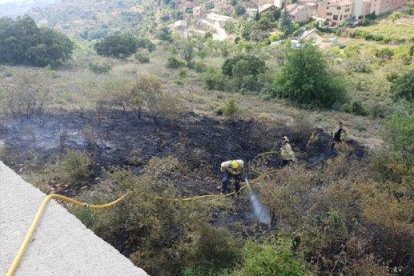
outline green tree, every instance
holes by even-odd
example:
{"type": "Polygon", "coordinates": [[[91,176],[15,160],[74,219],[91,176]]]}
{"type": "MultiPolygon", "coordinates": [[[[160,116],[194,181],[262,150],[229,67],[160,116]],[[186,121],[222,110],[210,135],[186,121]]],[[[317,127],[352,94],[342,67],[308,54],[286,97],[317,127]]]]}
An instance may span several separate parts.
{"type": "Polygon", "coordinates": [[[406,73],[396,78],[392,83],[390,88],[394,98],[396,100],[397,100],[402,98],[414,103],[414,68],[406,73]]]}
{"type": "Polygon", "coordinates": [[[243,63],[244,66],[245,64],[245,68],[236,69],[239,73],[238,77],[239,76],[253,75],[256,76],[261,73],[265,73],[266,67],[265,62],[258,58],[254,56],[250,55],[238,55],[225,61],[222,67],[222,71],[224,75],[231,77],[233,77],[234,67],[239,67],[241,66],[236,66],[237,63],[243,63]]]}
{"type": "Polygon", "coordinates": [[[258,91],[261,89],[261,85],[258,85],[257,80],[257,76],[265,72],[266,68],[265,62],[258,58],[254,56],[248,55],[240,55],[233,58],[228,59],[223,63],[222,69],[223,75],[225,75],[232,79],[233,89],[241,89],[251,91],[258,91]]]}
{"type": "Polygon", "coordinates": [[[289,49],[287,56],[285,65],[274,80],[273,89],[274,96],[282,97],[306,106],[319,107],[330,108],[336,103],[342,103],[345,99],[345,89],[341,82],[333,76],[328,70],[327,65],[320,51],[313,44],[306,44],[297,49],[289,49]]]}
{"type": "Polygon", "coordinates": [[[289,17],[289,15],[285,9],[281,14],[279,20],[279,29],[283,31],[286,35],[291,34],[293,31],[293,26],[291,21],[289,17]]]}
{"type": "Polygon", "coordinates": [[[194,43],[190,40],[186,40],[185,42],[179,43],[177,47],[180,55],[184,61],[185,60],[188,65],[192,60],[194,56],[194,43]]]}
{"type": "Polygon", "coordinates": [[[11,64],[18,64],[38,66],[58,65],[70,58],[73,51],[73,43],[65,35],[48,28],[38,28],[33,19],[27,16],[18,17],[15,21],[9,18],[0,18],[0,63],[11,64]]]}
{"type": "Polygon", "coordinates": [[[157,36],[160,40],[168,42],[171,42],[172,40],[171,32],[169,28],[167,27],[163,27],[165,28],[160,29],[157,34],[157,36]]]}
{"type": "Polygon", "coordinates": [[[245,14],[246,12],[245,8],[243,6],[239,5],[235,7],[235,15],[237,16],[241,16],[245,14]]]}
{"type": "Polygon", "coordinates": [[[102,41],[95,44],[94,48],[99,55],[105,56],[109,56],[119,58],[125,58],[130,56],[136,52],[138,48],[138,41],[133,35],[129,34],[114,34],[116,35],[111,35],[107,37],[102,41]]]}

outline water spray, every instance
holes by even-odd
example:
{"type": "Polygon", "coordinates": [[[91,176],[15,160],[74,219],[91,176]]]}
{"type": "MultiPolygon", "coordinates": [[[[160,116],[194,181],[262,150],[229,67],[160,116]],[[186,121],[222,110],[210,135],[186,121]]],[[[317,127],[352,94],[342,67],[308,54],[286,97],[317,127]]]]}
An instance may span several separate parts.
{"type": "Polygon", "coordinates": [[[247,186],[249,190],[250,195],[249,196],[250,202],[252,206],[254,213],[254,214],[259,221],[259,222],[267,225],[270,226],[271,220],[270,212],[268,208],[262,204],[258,196],[252,190],[248,180],[246,176],[245,181],[247,186]]]}

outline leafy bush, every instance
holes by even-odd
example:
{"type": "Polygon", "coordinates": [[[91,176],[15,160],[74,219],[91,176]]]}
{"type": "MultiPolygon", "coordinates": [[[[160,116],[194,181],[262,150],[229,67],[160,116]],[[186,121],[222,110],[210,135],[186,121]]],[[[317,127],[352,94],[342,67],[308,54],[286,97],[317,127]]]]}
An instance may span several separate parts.
{"type": "Polygon", "coordinates": [[[134,57],[135,57],[135,59],[139,61],[141,63],[149,63],[150,61],[150,57],[144,54],[140,53],[136,53],[134,57]]]}
{"type": "Polygon", "coordinates": [[[256,76],[261,73],[265,73],[266,67],[265,62],[258,58],[254,56],[248,55],[238,55],[225,61],[222,67],[222,71],[225,76],[233,77],[233,73],[234,67],[240,67],[237,70],[240,76],[244,76],[251,75],[256,76]],[[244,64],[242,66],[237,66],[239,62],[244,64]],[[243,66],[245,66],[244,70],[242,71],[243,66]]]}
{"type": "Polygon", "coordinates": [[[239,109],[234,98],[232,96],[230,99],[225,102],[223,106],[219,108],[216,112],[217,115],[221,115],[232,116],[239,112],[239,109]]]}
{"type": "Polygon", "coordinates": [[[29,65],[43,67],[50,65],[55,66],[60,65],[71,57],[74,46],[73,42],[63,34],[48,28],[38,28],[33,19],[27,16],[19,17],[15,21],[9,18],[0,18],[0,42],[0,63],[29,65]]]}
{"type": "Polygon", "coordinates": [[[111,67],[107,64],[100,64],[92,63],[92,61],[89,65],[89,69],[93,72],[99,74],[104,73],[108,73],[111,69],[111,67]]]}
{"type": "Polygon", "coordinates": [[[414,113],[412,110],[408,110],[407,113],[398,113],[393,116],[387,121],[386,128],[387,138],[389,143],[392,147],[394,153],[395,153],[403,160],[407,162],[414,162],[414,113]]]}
{"type": "Polygon", "coordinates": [[[142,38],[137,40],[137,47],[140,48],[144,48],[148,50],[149,52],[153,52],[154,51],[156,47],[154,43],[150,40],[146,38],[142,38]]]}
{"type": "Polygon", "coordinates": [[[235,8],[235,15],[237,16],[241,16],[245,14],[246,12],[245,8],[243,6],[239,5],[238,4],[235,8]]]}
{"type": "Polygon", "coordinates": [[[395,100],[401,99],[405,99],[411,102],[414,102],[414,70],[411,70],[406,73],[396,78],[392,81],[391,87],[390,89],[392,93],[395,100]]]}
{"type": "Polygon", "coordinates": [[[261,86],[257,82],[257,76],[263,73],[267,70],[265,62],[254,56],[248,55],[238,55],[225,61],[222,67],[223,74],[231,78],[234,90],[241,89],[251,91],[259,91],[261,86]]]}
{"type": "Polygon", "coordinates": [[[130,56],[136,52],[138,48],[137,39],[131,34],[116,34],[107,37],[102,41],[95,44],[94,47],[97,53],[102,56],[106,56],[120,58],[125,58],[130,56]]]}
{"type": "Polygon", "coordinates": [[[228,231],[222,228],[214,228],[208,225],[205,225],[198,231],[195,243],[191,247],[187,262],[190,262],[192,268],[197,271],[197,274],[204,275],[218,271],[222,271],[225,269],[229,269],[234,266],[241,256],[241,252],[240,247],[228,231]]]}
{"type": "Polygon", "coordinates": [[[184,62],[181,61],[174,57],[169,57],[167,60],[166,66],[167,68],[176,69],[181,67],[185,65],[184,62]]]}
{"type": "Polygon", "coordinates": [[[341,108],[343,112],[346,112],[351,113],[356,115],[365,116],[367,115],[367,112],[360,101],[353,101],[353,102],[349,104],[349,103],[343,105],[343,107],[341,108]]]}
{"type": "Polygon", "coordinates": [[[209,70],[204,77],[204,81],[205,87],[209,90],[213,90],[213,89],[217,90],[221,90],[221,91],[225,90],[226,82],[226,81],[223,75],[213,70],[209,70]]]}
{"type": "Polygon", "coordinates": [[[275,77],[273,88],[273,95],[291,100],[304,106],[319,107],[330,108],[336,103],[345,102],[345,89],[341,81],[333,76],[328,70],[326,62],[323,57],[321,52],[317,48],[311,44],[306,44],[297,49],[290,49],[287,55],[286,62],[279,74],[275,77]]]}
{"type": "Polygon", "coordinates": [[[143,111],[147,111],[154,121],[155,123],[159,123],[159,119],[170,120],[175,120],[185,109],[180,99],[168,93],[162,92],[161,87],[161,81],[157,78],[153,76],[142,76],[135,84],[131,92],[130,100],[132,106],[135,110],[139,118],[141,118],[143,111]]]}
{"type": "Polygon", "coordinates": [[[64,184],[69,185],[74,185],[78,184],[89,176],[90,172],[91,160],[88,155],[84,152],[69,150],[62,158],[56,169],[58,172],[58,176],[64,184]]]}
{"type": "Polygon", "coordinates": [[[257,242],[251,241],[247,242],[244,248],[244,261],[240,270],[236,272],[236,275],[244,276],[257,275],[269,276],[278,275],[293,275],[298,276],[307,274],[304,267],[304,261],[295,257],[292,251],[292,241],[285,239],[280,239],[275,241],[261,244],[257,242]]]}
{"type": "Polygon", "coordinates": [[[157,36],[160,40],[168,42],[172,42],[172,38],[170,29],[167,27],[163,27],[165,28],[160,29],[157,34],[157,36]]]}
{"type": "Polygon", "coordinates": [[[122,252],[132,252],[129,257],[133,263],[140,266],[152,275],[179,275],[183,267],[183,256],[187,248],[185,240],[186,236],[191,227],[202,221],[201,208],[198,209],[190,202],[184,204],[180,201],[168,200],[160,200],[160,197],[169,198],[179,197],[179,195],[171,180],[171,173],[177,173],[182,169],[177,159],[170,157],[163,158],[152,158],[146,165],[142,174],[137,176],[127,171],[116,170],[109,175],[108,183],[117,183],[118,189],[112,192],[118,194],[131,191],[131,195],[121,204],[105,212],[97,214],[92,227],[98,235],[113,245],[122,252]],[[119,241],[119,233],[124,237],[119,241]],[[127,212],[121,210],[129,210],[127,212]]]}
{"type": "Polygon", "coordinates": [[[42,83],[46,82],[42,75],[36,74],[28,74],[20,75],[14,85],[5,86],[0,98],[1,108],[6,115],[10,115],[16,118],[27,117],[31,117],[35,115],[39,115],[43,113],[50,100],[47,90],[43,90],[42,83]]]}
{"type": "Polygon", "coordinates": [[[375,55],[377,57],[384,61],[387,60],[391,59],[394,54],[393,50],[389,48],[381,48],[383,49],[376,50],[375,55]]]}

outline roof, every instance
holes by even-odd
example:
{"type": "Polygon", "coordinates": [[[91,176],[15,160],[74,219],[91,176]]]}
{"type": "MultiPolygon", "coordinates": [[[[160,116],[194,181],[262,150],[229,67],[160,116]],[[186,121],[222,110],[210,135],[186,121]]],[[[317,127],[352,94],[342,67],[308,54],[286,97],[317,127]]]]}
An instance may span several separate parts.
{"type": "Polygon", "coordinates": [[[289,12],[290,12],[296,9],[299,5],[297,4],[291,4],[286,6],[286,11],[289,12]]]}
{"type": "Polygon", "coordinates": [[[340,6],[347,5],[353,5],[353,2],[349,0],[330,0],[326,1],[328,5],[340,6]]]}
{"type": "Polygon", "coordinates": [[[276,7],[272,4],[267,4],[263,5],[258,8],[259,12],[260,13],[261,13],[272,8],[274,8],[276,7]]]}
{"type": "Polygon", "coordinates": [[[207,19],[215,21],[222,21],[224,22],[232,19],[231,17],[217,14],[215,13],[210,13],[207,15],[207,19]]]}
{"type": "Polygon", "coordinates": [[[318,6],[318,4],[313,2],[308,2],[304,4],[306,5],[305,6],[309,7],[310,8],[317,8],[318,6]]]}
{"type": "Polygon", "coordinates": [[[193,2],[187,1],[187,2],[183,4],[184,8],[189,9],[191,9],[195,7],[195,4],[193,2]]]}
{"type": "Polygon", "coordinates": [[[186,28],[187,26],[187,25],[186,21],[182,20],[178,20],[180,21],[176,21],[173,25],[173,28],[176,29],[186,28]]]}

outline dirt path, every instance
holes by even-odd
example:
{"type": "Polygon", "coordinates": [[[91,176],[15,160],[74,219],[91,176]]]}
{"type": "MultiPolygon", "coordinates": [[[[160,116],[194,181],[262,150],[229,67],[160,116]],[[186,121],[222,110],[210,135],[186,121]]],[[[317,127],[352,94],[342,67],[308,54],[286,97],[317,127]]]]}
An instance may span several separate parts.
{"type": "MultiPolygon", "coordinates": [[[[16,274],[18,275],[147,275],[143,270],[133,265],[129,260],[83,225],[78,219],[53,200],[48,207],[31,243],[16,274]]],[[[4,275],[15,256],[38,207],[46,195],[26,182],[0,161],[0,271],[0,275],[4,275]]]]}
{"type": "Polygon", "coordinates": [[[213,39],[221,41],[224,41],[227,37],[227,35],[225,29],[210,22],[208,20],[202,19],[200,22],[216,30],[216,33],[213,34],[213,39]]]}

